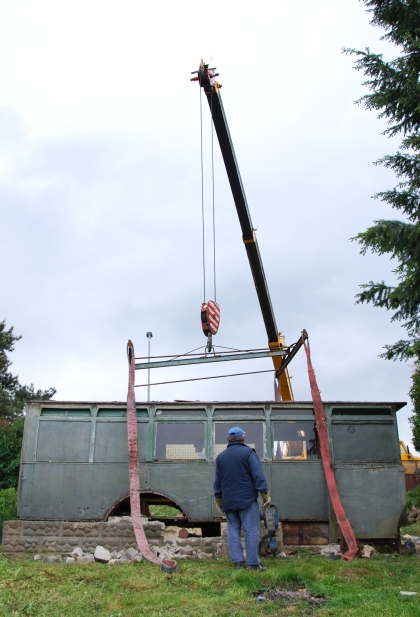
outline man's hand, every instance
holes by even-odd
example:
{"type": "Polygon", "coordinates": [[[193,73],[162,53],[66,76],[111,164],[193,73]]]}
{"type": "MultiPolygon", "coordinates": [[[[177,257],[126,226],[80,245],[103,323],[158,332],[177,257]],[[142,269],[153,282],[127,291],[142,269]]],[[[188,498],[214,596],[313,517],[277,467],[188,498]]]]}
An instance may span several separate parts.
{"type": "Polygon", "coordinates": [[[216,506],[219,511],[219,512],[223,514],[224,512],[223,513],[222,497],[217,497],[215,498],[216,504],[216,506]]]}
{"type": "Polygon", "coordinates": [[[271,496],[270,492],[266,492],[268,493],[261,493],[262,501],[263,499],[263,504],[264,508],[268,509],[271,505],[271,496]]]}

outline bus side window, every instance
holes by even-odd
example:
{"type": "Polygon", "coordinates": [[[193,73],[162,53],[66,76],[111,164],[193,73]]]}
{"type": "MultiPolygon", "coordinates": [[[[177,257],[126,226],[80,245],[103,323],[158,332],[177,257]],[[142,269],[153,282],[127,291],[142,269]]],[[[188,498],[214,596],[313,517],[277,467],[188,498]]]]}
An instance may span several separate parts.
{"type": "Polygon", "coordinates": [[[289,423],[272,422],[274,442],[273,445],[273,460],[296,460],[319,459],[319,446],[314,422],[287,422],[289,423]]]}
{"type": "MultiPolygon", "coordinates": [[[[242,422],[238,420],[236,424],[242,428],[245,432],[245,444],[254,449],[261,460],[264,460],[264,441],[263,422],[242,422]]],[[[214,454],[214,458],[228,446],[227,435],[229,428],[235,425],[232,421],[228,422],[215,422],[214,454]]]]}
{"type": "Polygon", "coordinates": [[[161,461],[172,460],[205,460],[205,444],[204,440],[205,434],[205,427],[204,423],[185,423],[181,422],[175,423],[162,423],[158,422],[156,428],[156,441],[155,460],[161,461]]]}

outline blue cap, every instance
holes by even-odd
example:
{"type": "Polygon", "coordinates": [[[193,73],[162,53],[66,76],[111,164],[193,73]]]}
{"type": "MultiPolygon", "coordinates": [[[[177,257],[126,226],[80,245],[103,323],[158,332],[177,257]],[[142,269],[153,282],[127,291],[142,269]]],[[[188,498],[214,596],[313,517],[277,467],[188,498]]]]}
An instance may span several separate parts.
{"type": "Polygon", "coordinates": [[[232,427],[228,432],[228,436],[241,436],[245,435],[245,431],[239,427],[232,427]]]}

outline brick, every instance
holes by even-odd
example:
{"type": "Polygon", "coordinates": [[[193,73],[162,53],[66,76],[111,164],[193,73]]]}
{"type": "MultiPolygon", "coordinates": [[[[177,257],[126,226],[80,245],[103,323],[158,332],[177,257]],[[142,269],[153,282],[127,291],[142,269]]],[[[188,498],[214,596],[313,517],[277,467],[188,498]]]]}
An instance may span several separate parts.
{"type": "Polygon", "coordinates": [[[102,537],[129,537],[134,536],[134,532],[133,527],[131,522],[125,521],[126,522],[113,523],[107,523],[102,525],[102,537]]]}
{"type": "Polygon", "coordinates": [[[22,521],[15,520],[17,521],[5,521],[3,527],[3,537],[13,535],[21,535],[22,525],[22,521]]]}
{"type": "Polygon", "coordinates": [[[103,563],[108,563],[111,558],[111,556],[110,551],[105,548],[101,546],[97,546],[95,550],[94,557],[95,561],[97,561],[103,563]]]}
{"type": "Polygon", "coordinates": [[[121,542],[119,538],[103,538],[102,537],[100,546],[102,546],[108,550],[110,552],[114,550],[119,551],[121,542]]]}
{"type": "Polygon", "coordinates": [[[73,549],[78,546],[78,538],[71,538],[49,537],[47,536],[40,539],[41,543],[40,547],[42,552],[50,552],[71,553],[73,549]]]}
{"type": "Polygon", "coordinates": [[[64,521],[62,527],[62,536],[79,537],[77,538],[86,537],[95,537],[99,538],[100,534],[100,523],[96,522],[91,522],[87,523],[81,522],[70,522],[64,521]]]}
{"type": "Polygon", "coordinates": [[[84,553],[93,552],[98,544],[103,546],[103,540],[100,538],[94,539],[96,538],[88,538],[82,539],[84,538],[78,538],[77,540],[80,544],[81,548],[83,549],[84,553]]]}
{"type": "Polygon", "coordinates": [[[121,542],[121,549],[126,550],[131,547],[137,550],[137,543],[135,539],[134,538],[130,540],[126,539],[123,539],[121,542]]]}
{"type": "Polygon", "coordinates": [[[176,544],[179,546],[184,546],[201,547],[202,543],[202,538],[196,538],[191,537],[184,539],[180,538],[176,538],[176,544]]]}

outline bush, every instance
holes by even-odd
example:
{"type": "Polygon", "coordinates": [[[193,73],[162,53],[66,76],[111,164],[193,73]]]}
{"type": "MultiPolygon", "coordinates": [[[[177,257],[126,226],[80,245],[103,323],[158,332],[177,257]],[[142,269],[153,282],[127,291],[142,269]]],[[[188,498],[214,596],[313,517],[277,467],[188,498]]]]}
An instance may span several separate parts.
{"type": "Polygon", "coordinates": [[[407,492],[407,499],[406,503],[409,510],[413,507],[420,508],[420,485],[418,486],[412,490],[407,492]]]}
{"type": "Polygon", "coordinates": [[[11,423],[0,424],[0,489],[17,488],[18,484],[21,451],[24,426],[24,418],[19,418],[11,423]]]}
{"type": "Polygon", "coordinates": [[[0,490],[0,540],[1,540],[4,521],[13,520],[17,520],[17,490],[14,488],[8,488],[10,489],[0,490]]]}

